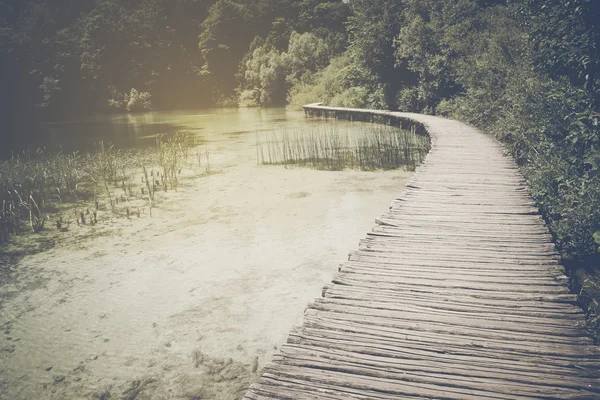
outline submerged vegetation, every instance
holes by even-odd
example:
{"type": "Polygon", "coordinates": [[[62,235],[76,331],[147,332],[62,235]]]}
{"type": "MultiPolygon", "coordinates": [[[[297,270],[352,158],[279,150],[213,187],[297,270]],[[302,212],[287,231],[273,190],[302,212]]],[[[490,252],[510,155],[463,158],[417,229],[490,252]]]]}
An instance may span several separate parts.
{"type": "Polygon", "coordinates": [[[9,236],[29,231],[37,233],[52,223],[59,231],[67,231],[71,223],[79,225],[94,225],[101,221],[103,216],[107,219],[118,216],[129,218],[133,215],[140,216],[147,208],[151,214],[156,190],[166,191],[177,188],[182,169],[190,162],[190,144],[187,136],[184,132],[167,138],[159,137],[153,147],[135,150],[118,150],[100,141],[95,152],[83,154],[75,153],[50,152],[40,149],[34,152],[25,152],[0,163],[0,245],[8,243],[9,236]]]}
{"type": "Polygon", "coordinates": [[[276,164],[306,166],[314,169],[335,171],[349,168],[369,171],[381,169],[386,170],[404,167],[408,170],[414,170],[421,162],[429,150],[429,140],[427,136],[416,134],[415,130],[406,131],[396,127],[376,125],[368,128],[364,127],[359,132],[351,131],[340,132],[336,125],[320,125],[309,129],[295,130],[291,132],[284,131],[279,133],[273,132],[264,142],[257,137],[257,161],[262,164],[276,164]]]}

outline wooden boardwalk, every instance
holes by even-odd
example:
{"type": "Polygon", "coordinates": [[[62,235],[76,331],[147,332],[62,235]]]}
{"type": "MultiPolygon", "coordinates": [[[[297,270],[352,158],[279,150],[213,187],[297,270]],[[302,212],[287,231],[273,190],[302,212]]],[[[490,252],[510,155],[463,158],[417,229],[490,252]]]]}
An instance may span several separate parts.
{"type": "Polygon", "coordinates": [[[581,327],[584,321],[581,310],[573,304],[577,297],[569,292],[560,259],[515,164],[494,139],[463,123],[424,115],[327,108],[310,105],[305,109],[312,114],[325,113],[367,120],[372,117],[405,124],[416,123],[430,133],[433,148],[412,180],[392,204],[333,279],[323,290],[323,297],[314,301],[306,310],[303,325],[294,329],[272,362],[263,369],[259,381],[251,386],[244,398],[248,400],[286,399],[560,399],[600,399],[600,351],[581,327]]]}

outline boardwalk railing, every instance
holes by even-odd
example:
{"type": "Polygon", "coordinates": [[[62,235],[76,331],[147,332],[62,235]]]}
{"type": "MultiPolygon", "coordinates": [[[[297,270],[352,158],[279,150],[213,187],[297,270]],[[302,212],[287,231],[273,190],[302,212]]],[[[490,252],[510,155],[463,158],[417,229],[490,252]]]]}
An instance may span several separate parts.
{"type": "Polygon", "coordinates": [[[513,160],[504,155],[502,146],[492,138],[467,125],[455,121],[424,115],[370,110],[346,109],[308,105],[304,108],[308,116],[331,116],[356,120],[371,120],[399,125],[415,124],[428,132],[432,140],[431,151],[410,182],[381,217],[323,292],[323,298],[315,300],[306,310],[303,324],[291,332],[287,342],[244,397],[249,400],[284,399],[556,399],[561,398],[600,399],[600,352],[583,328],[584,318],[567,286],[563,267],[546,228],[513,160]]]}

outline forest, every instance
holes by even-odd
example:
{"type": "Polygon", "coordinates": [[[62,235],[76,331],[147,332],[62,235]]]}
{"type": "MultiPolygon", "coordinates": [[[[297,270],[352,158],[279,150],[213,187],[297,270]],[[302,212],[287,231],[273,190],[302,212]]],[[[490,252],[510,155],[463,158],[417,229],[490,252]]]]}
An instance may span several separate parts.
{"type": "Polygon", "coordinates": [[[573,288],[590,315],[589,322],[598,331],[600,324],[599,284],[600,256],[600,3],[596,0],[124,0],[0,0],[2,144],[6,145],[26,121],[57,119],[100,112],[119,112],[224,106],[295,106],[317,101],[334,106],[393,109],[445,116],[473,124],[503,141],[519,165],[573,277],[573,288]]]}

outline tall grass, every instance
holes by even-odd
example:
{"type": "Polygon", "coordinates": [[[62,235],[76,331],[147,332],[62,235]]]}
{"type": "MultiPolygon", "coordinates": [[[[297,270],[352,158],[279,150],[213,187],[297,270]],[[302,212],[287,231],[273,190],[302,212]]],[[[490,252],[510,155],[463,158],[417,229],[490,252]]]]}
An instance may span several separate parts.
{"type": "Polygon", "coordinates": [[[417,134],[413,128],[409,131],[389,126],[376,125],[352,130],[347,129],[342,131],[335,125],[320,125],[301,130],[273,132],[262,142],[257,136],[257,162],[264,164],[278,164],[303,166],[321,170],[342,170],[347,168],[363,170],[394,169],[403,167],[409,170],[414,170],[421,162],[429,150],[429,140],[426,136],[417,134]]]}
{"type": "MultiPolygon", "coordinates": [[[[187,135],[177,134],[167,138],[162,137],[158,138],[154,147],[132,150],[117,150],[110,144],[99,142],[95,151],[84,155],[78,152],[67,154],[60,152],[51,152],[41,149],[20,153],[4,161],[0,161],[0,245],[7,243],[10,236],[20,234],[25,231],[39,232],[44,229],[51,215],[56,214],[60,204],[78,203],[89,211],[90,206],[84,203],[93,198],[92,213],[76,212],[76,221],[85,225],[85,221],[97,222],[97,213],[100,208],[104,208],[113,214],[120,212],[130,217],[130,199],[147,199],[151,208],[158,188],[165,190],[177,188],[178,177],[188,160],[190,147],[187,135]],[[125,208],[117,209],[118,203],[124,203],[125,208]],[[87,213],[94,216],[86,219],[87,213]]],[[[63,231],[65,223],[60,215],[55,225],[63,231]]]]}
{"type": "Polygon", "coordinates": [[[156,147],[158,158],[158,163],[162,171],[161,182],[164,189],[166,192],[168,189],[169,184],[172,189],[176,189],[178,182],[178,176],[181,172],[184,162],[189,158],[189,141],[186,133],[173,135],[166,140],[162,137],[157,138],[156,147]]]}
{"type": "Polygon", "coordinates": [[[120,155],[120,150],[115,150],[113,144],[106,145],[103,141],[99,141],[99,147],[98,156],[103,177],[107,181],[115,182],[117,179],[117,174],[119,170],[119,161],[121,160],[120,155]]]}
{"type": "Polygon", "coordinates": [[[34,152],[25,152],[14,155],[8,160],[0,163],[0,244],[6,243],[10,234],[19,234],[25,226],[34,232],[38,232],[43,229],[48,217],[46,211],[48,202],[57,202],[70,201],[77,198],[80,183],[90,177],[93,169],[89,167],[88,160],[77,152],[71,154],[55,153],[48,152],[44,149],[39,149],[34,152]]]}

